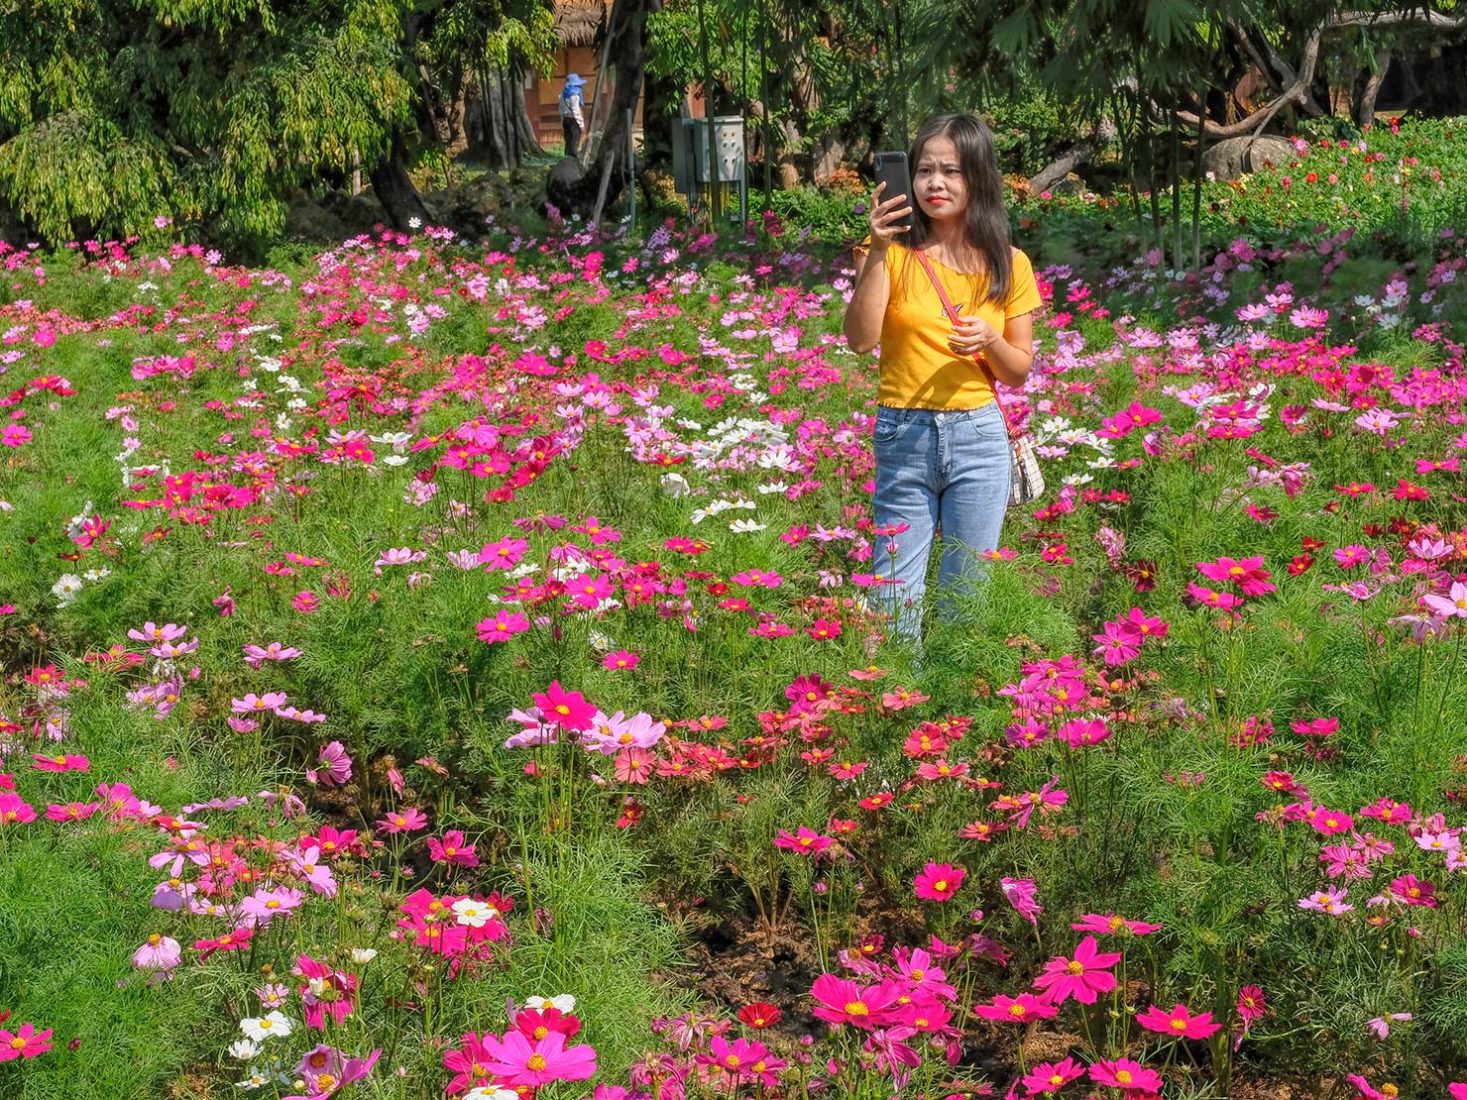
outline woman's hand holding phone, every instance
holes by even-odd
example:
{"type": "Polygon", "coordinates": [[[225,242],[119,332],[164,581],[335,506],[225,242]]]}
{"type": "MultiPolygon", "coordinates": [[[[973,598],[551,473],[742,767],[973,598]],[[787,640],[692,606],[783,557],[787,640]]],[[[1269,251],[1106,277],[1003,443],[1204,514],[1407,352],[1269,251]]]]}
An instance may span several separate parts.
{"type": "Polygon", "coordinates": [[[977,355],[1001,338],[1001,334],[988,322],[979,317],[961,315],[948,341],[950,349],[956,354],[964,357],[969,357],[977,355]]]}
{"type": "Polygon", "coordinates": [[[887,186],[885,181],[878,183],[872,195],[869,219],[869,228],[873,249],[886,249],[901,235],[907,233],[910,227],[900,222],[913,212],[907,195],[898,195],[882,202],[880,198],[887,186]]]}

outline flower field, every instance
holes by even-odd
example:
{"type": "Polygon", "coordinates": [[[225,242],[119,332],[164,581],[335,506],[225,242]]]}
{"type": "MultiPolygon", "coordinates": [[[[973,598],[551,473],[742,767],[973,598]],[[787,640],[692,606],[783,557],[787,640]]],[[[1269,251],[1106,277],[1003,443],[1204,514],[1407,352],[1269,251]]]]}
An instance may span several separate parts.
{"type": "Polygon", "coordinates": [[[646,240],[599,239],[573,226],[469,249],[441,230],[355,239],[303,263],[245,269],[199,246],[88,242],[57,253],[6,250],[0,312],[0,1098],[299,1097],[664,1100],[698,1097],[1463,1097],[1467,1080],[1467,508],[1467,245],[1446,231],[1411,265],[1374,255],[1345,229],[1288,246],[1237,239],[1190,279],[1172,279],[1153,259],[1096,271],[1035,261],[1046,301],[1035,371],[1021,401],[1051,487],[1037,506],[1011,512],[987,582],[958,630],[931,629],[920,669],[874,610],[877,567],[901,533],[872,529],[873,365],[839,339],[848,256],[812,251],[773,223],[743,244],[663,226],[646,240]]]}

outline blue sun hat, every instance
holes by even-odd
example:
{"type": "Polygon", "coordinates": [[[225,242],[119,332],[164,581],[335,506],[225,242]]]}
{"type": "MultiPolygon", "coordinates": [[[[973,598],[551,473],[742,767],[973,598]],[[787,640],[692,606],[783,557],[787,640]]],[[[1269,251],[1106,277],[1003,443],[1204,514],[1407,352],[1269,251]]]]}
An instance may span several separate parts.
{"type": "Polygon", "coordinates": [[[566,77],[565,86],[566,91],[574,91],[579,89],[584,86],[584,80],[577,73],[571,73],[566,77]]]}

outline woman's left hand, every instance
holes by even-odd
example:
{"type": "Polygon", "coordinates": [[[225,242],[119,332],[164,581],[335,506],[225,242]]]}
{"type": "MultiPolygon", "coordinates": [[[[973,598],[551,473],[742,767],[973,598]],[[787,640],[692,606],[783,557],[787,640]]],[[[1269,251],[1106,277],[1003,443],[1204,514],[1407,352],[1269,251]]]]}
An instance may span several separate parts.
{"type": "Polygon", "coordinates": [[[949,347],[955,354],[966,357],[977,355],[1003,337],[994,327],[982,318],[964,315],[959,317],[958,322],[949,338],[949,347]]]}

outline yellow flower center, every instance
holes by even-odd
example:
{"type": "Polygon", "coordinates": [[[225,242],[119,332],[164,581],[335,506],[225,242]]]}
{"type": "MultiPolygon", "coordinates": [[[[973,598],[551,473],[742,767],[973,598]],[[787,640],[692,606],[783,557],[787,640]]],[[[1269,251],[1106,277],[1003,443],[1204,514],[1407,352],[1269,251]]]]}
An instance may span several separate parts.
{"type": "Polygon", "coordinates": [[[1132,1074],[1129,1070],[1122,1069],[1117,1071],[1115,1075],[1116,1079],[1121,1085],[1126,1086],[1130,1085],[1134,1078],[1132,1074]]]}
{"type": "Polygon", "coordinates": [[[848,1002],[844,1007],[845,1013],[851,1016],[858,1017],[865,1017],[869,1015],[869,1009],[865,1004],[859,1001],[848,1002]]]}
{"type": "Polygon", "coordinates": [[[1074,975],[1079,975],[1084,973],[1084,964],[1077,960],[1071,960],[1067,965],[1066,969],[1069,974],[1074,975]]]}
{"type": "Polygon", "coordinates": [[[543,1071],[546,1067],[547,1063],[545,1058],[539,1052],[531,1055],[527,1062],[527,1068],[535,1072],[543,1071]]]}

